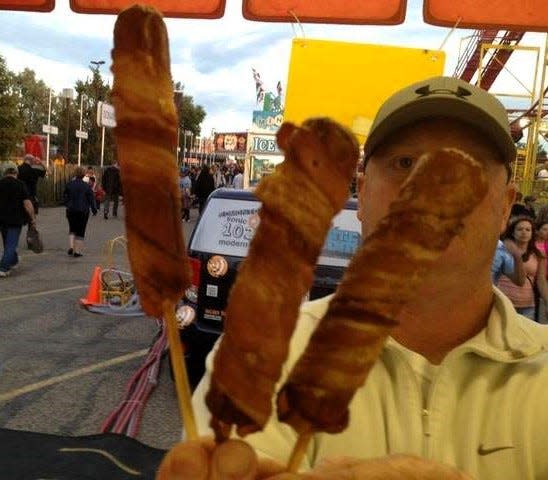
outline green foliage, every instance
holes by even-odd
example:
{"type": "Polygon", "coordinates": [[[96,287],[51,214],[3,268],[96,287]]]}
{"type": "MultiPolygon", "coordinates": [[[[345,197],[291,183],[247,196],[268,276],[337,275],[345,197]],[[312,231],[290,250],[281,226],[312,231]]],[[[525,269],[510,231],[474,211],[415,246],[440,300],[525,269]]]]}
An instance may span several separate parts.
{"type": "Polygon", "coordinates": [[[27,68],[20,73],[13,76],[13,90],[17,97],[18,109],[19,116],[24,126],[26,134],[42,134],[42,126],[48,123],[47,119],[49,95],[49,90],[45,83],[41,80],[37,80],[34,71],[27,68]]]}
{"type": "Polygon", "coordinates": [[[13,87],[13,75],[8,69],[4,58],[0,55],[0,160],[8,160],[10,156],[15,153],[16,147],[23,134],[24,127],[18,112],[18,99],[13,87]]]}
{"type": "Polygon", "coordinates": [[[179,117],[179,127],[182,133],[184,130],[191,131],[194,137],[200,136],[201,128],[201,124],[206,117],[206,113],[202,106],[194,104],[194,100],[193,97],[184,93],[184,86],[181,82],[177,82],[173,85],[176,92],[174,97],[179,117]]]}
{"type": "MultiPolygon", "coordinates": [[[[51,148],[60,152],[71,163],[76,163],[78,155],[78,140],[75,135],[75,131],[80,128],[80,108],[82,104],[82,130],[88,132],[88,139],[81,142],[81,164],[86,165],[99,165],[101,156],[102,130],[96,123],[97,107],[99,101],[110,103],[110,87],[102,78],[99,65],[90,67],[91,73],[86,79],[77,81],[73,88],[75,92],[73,100],[62,99],[58,93],[52,91],[51,104],[51,125],[58,127],[58,134],[50,137],[51,148]],[[68,156],[65,151],[68,143],[68,156]]],[[[15,154],[18,145],[22,145],[25,135],[42,133],[42,125],[48,124],[48,108],[50,89],[42,80],[37,79],[34,71],[27,68],[17,75],[9,71],[4,58],[0,55],[0,160],[5,159],[15,154]]],[[[207,114],[202,106],[194,104],[193,97],[184,93],[177,93],[175,99],[179,115],[179,126],[181,130],[190,130],[195,137],[200,135],[200,125],[207,114]]],[[[112,129],[105,128],[104,165],[113,164],[115,148],[112,129]]],[[[184,90],[182,82],[177,82],[174,86],[175,90],[184,90]]]]}

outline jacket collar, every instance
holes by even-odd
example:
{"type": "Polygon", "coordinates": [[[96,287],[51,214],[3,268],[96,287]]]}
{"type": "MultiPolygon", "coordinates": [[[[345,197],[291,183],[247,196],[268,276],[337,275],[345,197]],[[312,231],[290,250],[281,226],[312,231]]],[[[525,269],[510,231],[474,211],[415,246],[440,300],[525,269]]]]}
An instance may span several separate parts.
{"type": "Polygon", "coordinates": [[[524,359],[533,357],[548,350],[548,327],[537,323],[517,313],[510,300],[494,286],[494,303],[486,327],[475,336],[454,350],[450,355],[462,354],[469,351],[493,360],[509,363],[519,362],[524,359]]]}
{"type": "MultiPolygon", "coordinates": [[[[460,356],[470,352],[495,361],[506,363],[516,363],[536,356],[548,350],[548,326],[539,324],[517,313],[509,299],[500,292],[497,288],[493,287],[494,291],[494,301],[486,327],[473,337],[451,351],[443,361],[460,356]]],[[[390,336],[385,347],[396,350],[402,347],[390,336]]]]}
{"type": "MultiPolygon", "coordinates": [[[[517,313],[510,300],[495,287],[493,287],[494,300],[487,324],[479,333],[450,352],[446,358],[458,356],[471,352],[483,357],[491,359],[495,361],[507,363],[516,363],[548,351],[548,326],[539,324],[517,313]]],[[[322,317],[333,295],[308,303],[308,310],[313,311],[318,320],[322,317]]],[[[386,344],[389,349],[397,348],[397,342],[390,336],[386,344]]]]}

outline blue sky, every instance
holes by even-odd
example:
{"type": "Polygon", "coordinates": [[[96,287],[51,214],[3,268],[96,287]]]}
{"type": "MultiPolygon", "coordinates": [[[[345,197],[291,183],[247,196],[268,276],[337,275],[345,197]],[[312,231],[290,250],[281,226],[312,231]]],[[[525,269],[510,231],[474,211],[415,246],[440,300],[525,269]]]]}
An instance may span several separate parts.
{"type": "MultiPolygon", "coordinates": [[[[185,91],[204,107],[208,115],[202,126],[202,134],[207,136],[214,127],[217,131],[247,130],[250,126],[252,112],[255,107],[255,90],[251,68],[255,68],[261,75],[267,90],[274,90],[279,79],[285,88],[292,38],[303,36],[301,29],[293,24],[252,22],[242,18],[241,11],[241,0],[227,0],[225,16],[220,20],[167,19],[172,63],[172,77],[185,85],[185,91]]],[[[56,92],[66,87],[72,87],[77,79],[84,79],[90,75],[89,64],[90,60],[106,60],[101,72],[110,79],[110,53],[115,16],[101,15],[80,15],[71,11],[66,0],[56,0],[56,9],[51,13],[0,12],[0,55],[5,56],[9,68],[17,72],[28,66],[56,92]]],[[[306,24],[302,25],[306,39],[324,39],[434,49],[439,49],[450,29],[426,25],[422,19],[422,0],[408,0],[407,19],[401,26],[342,26],[306,24]]],[[[471,30],[456,30],[443,47],[447,55],[446,74],[452,74],[457,60],[461,39],[471,34],[471,30]]],[[[526,70],[520,64],[529,60],[516,60],[519,76],[526,70]]]]}

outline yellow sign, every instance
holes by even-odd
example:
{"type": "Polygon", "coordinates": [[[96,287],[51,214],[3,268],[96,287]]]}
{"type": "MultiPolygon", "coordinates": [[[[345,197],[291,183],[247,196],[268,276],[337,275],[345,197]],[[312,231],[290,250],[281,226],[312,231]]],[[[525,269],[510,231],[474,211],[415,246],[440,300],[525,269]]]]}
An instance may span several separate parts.
{"type": "Polygon", "coordinates": [[[378,45],[360,44],[320,40],[294,39],[292,45],[287,88],[284,119],[299,124],[308,117],[328,116],[351,128],[361,141],[365,139],[377,110],[387,97],[399,89],[412,83],[434,76],[443,74],[445,58],[444,51],[437,51],[378,45]]]}

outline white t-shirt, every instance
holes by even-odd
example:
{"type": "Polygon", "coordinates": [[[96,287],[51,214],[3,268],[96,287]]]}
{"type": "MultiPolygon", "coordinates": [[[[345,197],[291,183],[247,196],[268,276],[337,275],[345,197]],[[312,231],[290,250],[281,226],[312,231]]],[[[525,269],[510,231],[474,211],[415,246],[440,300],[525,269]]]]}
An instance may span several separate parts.
{"type": "Polygon", "coordinates": [[[240,173],[239,173],[234,177],[233,182],[233,188],[238,189],[242,189],[243,187],[243,175],[240,173]]]}
{"type": "Polygon", "coordinates": [[[544,168],[540,170],[537,175],[537,178],[547,178],[548,180],[548,169],[546,168],[544,168]]]}

